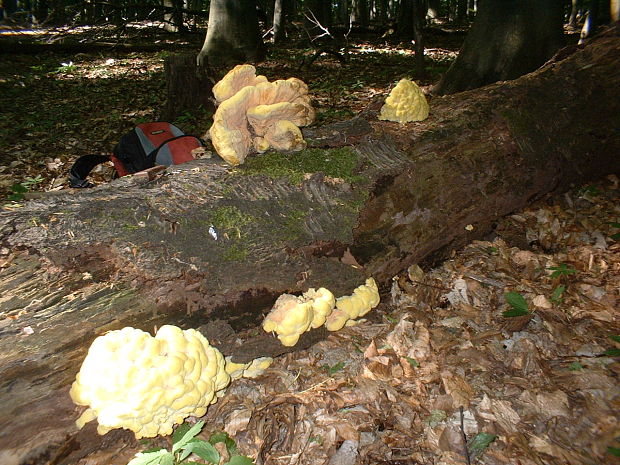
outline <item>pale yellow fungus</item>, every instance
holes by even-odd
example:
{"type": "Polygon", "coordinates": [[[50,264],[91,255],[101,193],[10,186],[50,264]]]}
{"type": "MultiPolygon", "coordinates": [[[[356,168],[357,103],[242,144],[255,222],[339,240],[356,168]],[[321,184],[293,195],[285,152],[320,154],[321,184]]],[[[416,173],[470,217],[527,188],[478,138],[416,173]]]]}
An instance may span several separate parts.
{"type": "Polygon", "coordinates": [[[310,289],[300,297],[284,294],[279,297],[272,310],[263,322],[263,330],[276,332],[283,345],[291,346],[296,344],[301,334],[313,328],[317,328],[323,325],[330,331],[338,331],[346,325],[350,326],[356,324],[354,320],[364,315],[379,304],[380,298],[377,285],[373,278],[368,278],[363,285],[357,287],[351,295],[335,299],[333,293],[326,288],[310,289]]]}
{"type": "Polygon", "coordinates": [[[336,308],[327,319],[326,328],[331,331],[335,331],[341,329],[350,320],[354,320],[364,315],[379,304],[380,300],[377,285],[373,278],[368,278],[364,285],[358,286],[350,296],[344,296],[336,299],[336,308]]]}
{"type": "Polygon", "coordinates": [[[276,301],[272,309],[263,322],[263,329],[268,332],[275,332],[283,345],[288,346],[294,346],[297,342],[300,336],[309,329],[313,319],[313,315],[312,302],[296,296],[288,294],[282,294],[276,301]]]}
{"type": "Polygon", "coordinates": [[[244,371],[243,373],[243,377],[248,378],[255,378],[263,374],[266,369],[273,363],[273,358],[269,357],[259,357],[261,358],[254,359],[244,371]]]}
{"type": "Polygon", "coordinates": [[[233,165],[242,164],[250,151],[264,152],[269,149],[299,151],[306,147],[306,143],[299,128],[314,122],[315,112],[310,102],[307,85],[301,80],[294,78],[269,82],[262,76],[255,76],[255,68],[250,65],[239,65],[229,72],[213,89],[219,105],[214,115],[213,124],[209,131],[210,137],[217,152],[223,159],[233,165]]]}
{"type": "Polygon", "coordinates": [[[317,328],[325,324],[326,319],[331,313],[335,306],[335,298],[332,292],[325,288],[320,288],[317,290],[311,288],[303,294],[304,298],[312,302],[313,313],[314,313],[311,325],[312,328],[317,328]]]}
{"type": "Polygon", "coordinates": [[[429,105],[424,95],[415,82],[407,79],[402,79],[391,91],[380,111],[379,119],[402,123],[406,123],[416,121],[421,121],[427,118],[429,113],[429,105]]]}
{"type": "Polygon", "coordinates": [[[155,337],[141,330],[129,327],[109,332],[95,339],[70,390],[71,397],[76,404],[89,407],[76,422],[79,429],[87,422],[97,418],[99,425],[97,429],[100,435],[116,428],[123,428],[133,431],[138,438],[172,434],[173,424],[180,424],[190,415],[201,417],[206,413],[208,406],[216,401],[230,381],[222,354],[201,334],[194,329],[182,330],[175,326],[166,325],[160,328],[155,337]]]}
{"type": "Polygon", "coordinates": [[[212,91],[217,102],[220,103],[236,94],[238,91],[247,86],[255,86],[262,82],[267,82],[267,78],[261,75],[257,76],[255,75],[256,70],[252,65],[245,64],[235,66],[224,78],[214,85],[212,91]]]}
{"type": "Polygon", "coordinates": [[[347,322],[350,318],[349,314],[344,310],[336,307],[326,319],[325,326],[328,331],[337,331],[343,328],[347,322]]]}
{"type": "Polygon", "coordinates": [[[226,357],[226,370],[233,381],[243,377],[248,378],[255,378],[259,376],[273,363],[273,359],[270,357],[261,357],[246,363],[236,363],[232,361],[232,357],[226,357]]]}

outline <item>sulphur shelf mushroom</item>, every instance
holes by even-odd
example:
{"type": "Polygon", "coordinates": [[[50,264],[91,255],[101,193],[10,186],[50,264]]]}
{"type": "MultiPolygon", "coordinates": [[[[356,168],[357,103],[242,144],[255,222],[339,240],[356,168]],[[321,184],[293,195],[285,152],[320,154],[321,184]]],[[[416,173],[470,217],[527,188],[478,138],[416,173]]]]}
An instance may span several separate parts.
{"type": "Polygon", "coordinates": [[[276,301],[272,309],[263,322],[263,329],[268,332],[275,332],[284,346],[292,346],[297,343],[301,334],[313,328],[317,328],[323,325],[330,331],[336,331],[347,325],[356,324],[355,320],[364,315],[379,304],[380,298],[377,286],[373,278],[368,278],[363,285],[357,287],[351,296],[345,296],[335,299],[333,293],[326,288],[310,289],[299,297],[288,294],[282,294],[276,301]]]}
{"type": "Polygon", "coordinates": [[[425,97],[421,90],[414,81],[402,78],[390,93],[380,111],[379,119],[402,123],[406,123],[416,121],[421,121],[427,118],[429,113],[429,106],[425,97]]]}
{"type": "Polygon", "coordinates": [[[249,153],[254,152],[261,153],[269,149],[297,151],[304,149],[306,144],[299,128],[312,123],[315,117],[315,112],[310,102],[307,85],[301,80],[294,78],[270,82],[263,76],[256,76],[253,65],[237,65],[219,82],[213,88],[214,95],[219,105],[215,113],[209,135],[216,151],[225,160],[233,165],[242,164],[249,153]]]}
{"type": "MultiPolygon", "coordinates": [[[[99,435],[116,428],[123,428],[133,431],[138,438],[172,434],[173,425],[182,423],[189,415],[200,417],[206,413],[208,406],[222,396],[231,379],[223,356],[216,348],[212,347],[204,336],[194,329],[183,330],[175,326],[167,325],[161,327],[154,337],[141,330],[129,327],[109,332],[94,340],[70,390],[70,395],[75,404],[88,407],[76,422],[80,429],[89,421],[97,419],[99,435]]],[[[271,363],[271,359],[259,359],[254,366],[251,362],[243,367],[241,376],[248,374],[255,375],[271,363]]]]}

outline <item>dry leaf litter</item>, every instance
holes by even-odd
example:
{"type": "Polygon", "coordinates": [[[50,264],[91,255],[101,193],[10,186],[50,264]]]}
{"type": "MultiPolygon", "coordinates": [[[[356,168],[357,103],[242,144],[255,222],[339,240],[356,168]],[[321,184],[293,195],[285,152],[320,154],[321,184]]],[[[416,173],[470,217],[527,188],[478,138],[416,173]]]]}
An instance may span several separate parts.
{"type": "Polygon", "coordinates": [[[611,176],[595,185],[582,187],[502,220],[493,239],[473,242],[437,268],[425,271],[416,265],[393,280],[391,291],[371,320],[340,331],[310,349],[281,357],[260,379],[243,379],[231,386],[225,397],[212,407],[205,418],[208,431],[226,430],[237,442],[242,452],[255,458],[257,464],[428,464],[443,465],[477,463],[491,465],[592,464],[617,463],[620,444],[618,364],[618,305],[620,297],[620,211],[618,177],[611,176]],[[527,315],[508,317],[503,313],[512,310],[505,294],[520,293],[527,305],[527,315]]]}

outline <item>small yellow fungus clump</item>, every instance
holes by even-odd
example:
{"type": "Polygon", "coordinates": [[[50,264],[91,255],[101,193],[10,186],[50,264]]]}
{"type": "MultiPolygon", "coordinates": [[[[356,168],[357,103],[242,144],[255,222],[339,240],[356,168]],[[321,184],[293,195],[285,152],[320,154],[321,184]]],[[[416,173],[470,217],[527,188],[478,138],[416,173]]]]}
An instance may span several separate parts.
{"type": "Polygon", "coordinates": [[[312,306],[314,315],[311,325],[312,328],[317,328],[325,324],[326,319],[331,313],[335,306],[335,298],[332,292],[325,288],[320,288],[317,290],[311,288],[302,296],[306,299],[312,301],[312,306]]]}
{"type": "Polygon", "coordinates": [[[365,282],[365,284],[360,286],[355,289],[352,295],[348,296],[344,296],[336,299],[336,308],[327,319],[326,324],[326,328],[330,331],[335,331],[340,329],[346,324],[350,324],[348,320],[354,320],[364,315],[379,304],[380,298],[377,285],[373,278],[368,278],[365,282]]]}
{"type": "Polygon", "coordinates": [[[390,93],[380,111],[379,119],[402,123],[406,123],[414,121],[421,121],[427,118],[429,114],[429,105],[424,95],[415,82],[407,79],[402,79],[390,93]]]}
{"type": "Polygon", "coordinates": [[[226,359],[225,369],[233,381],[243,377],[248,378],[255,378],[261,375],[273,362],[273,358],[269,357],[261,357],[246,363],[236,363],[232,361],[232,357],[228,356],[226,359]]]}
{"type": "Polygon", "coordinates": [[[335,299],[333,293],[326,288],[310,289],[300,297],[284,294],[277,299],[272,310],[263,321],[263,330],[276,332],[283,345],[292,346],[296,344],[301,334],[313,328],[317,328],[323,325],[330,331],[338,331],[346,325],[350,326],[356,324],[354,320],[364,315],[379,304],[380,298],[377,285],[373,278],[368,278],[364,285],[358,286],[350,296],[346,296],[335,299]]]}
{"type": "Polygon", "coordinates": [[[95,339],[69,392],[75,404],[89,407],[76,422],[79,429],[87,422],[97,418],[99,425],[97,431],[102,435],[115,428],[123,428],[133,431],[138,438],[172,434],[173,424],[180,424],[190,415],[200,417],[205,414],[209,405],[215,402],[230,382],[230,375],[226,372],[224,357],[216,348],[212,347],[204,336],[194,329],[182,330],[175,326],[161,326],[155,337],[141,330],[129,327],[109,332],[95,339]]]}
{"type": "Polygon", "coordinates": [[[307,301],[302,297],[298,297],[288,294],[282,294],[276,301],[272,309],[263,322],[263,329],[268,332],[276,332],[283,345],[288,346],[294,346],[299,339],[300,335],[308,330],[313,320],[314,315],[312,305],[312,301],[307,301]]]}

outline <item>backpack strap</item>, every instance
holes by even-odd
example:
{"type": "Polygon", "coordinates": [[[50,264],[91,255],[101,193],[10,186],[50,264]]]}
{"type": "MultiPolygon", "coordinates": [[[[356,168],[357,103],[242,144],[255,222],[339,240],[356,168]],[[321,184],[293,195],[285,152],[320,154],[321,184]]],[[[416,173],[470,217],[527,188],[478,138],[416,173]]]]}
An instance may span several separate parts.
{"type": "Polygon", "coordinates": [[[86,178],[91,171],[97,166],[105,162],[110,161],[110,156],[101,154],[91,154],[79,157],[74,163],[69,172],[69,181],[70,187],[77,188],[87,188],[94,187],[94,184],[90,183],[86,178]]]}

